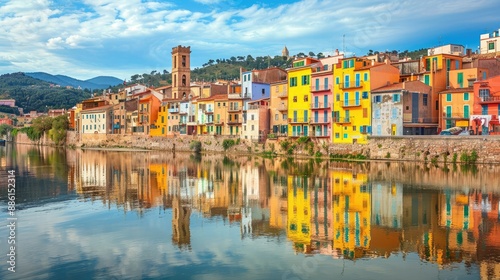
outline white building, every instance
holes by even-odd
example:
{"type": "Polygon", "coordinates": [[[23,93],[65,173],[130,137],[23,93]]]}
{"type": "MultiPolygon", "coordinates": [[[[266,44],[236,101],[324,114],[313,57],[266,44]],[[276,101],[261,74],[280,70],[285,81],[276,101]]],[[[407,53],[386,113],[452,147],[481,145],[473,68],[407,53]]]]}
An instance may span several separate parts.
{"type": "Polygon", "coordinates": [[[112,109],[113,105],[108,105],[84,110],[81,111],[80,115],[81,119],[80,123],[81,125],[80,130],[82,134],[104,134],[112,132],[112,121],[113,123],[112,114],[112,109]]]}
{"type": "Polygon", "coordinates": [[[500,41],[500,29],[496,30],[491,33],[483,34],[480,35],[480,50],[479,50],[481,54],[494,53],[495,53],[500,51],[500,45],[499,47],[500,41]]]}

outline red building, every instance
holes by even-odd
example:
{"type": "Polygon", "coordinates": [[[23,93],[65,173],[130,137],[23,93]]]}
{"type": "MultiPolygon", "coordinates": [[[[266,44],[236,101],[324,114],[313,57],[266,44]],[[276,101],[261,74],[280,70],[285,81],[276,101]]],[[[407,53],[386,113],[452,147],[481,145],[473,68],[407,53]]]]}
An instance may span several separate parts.
{"type": "Polygon", "coordinates": [[[499,120],[500,112],[500,75],[484,80],[475,82],[473,86],[474,90],[474,105],[470,123],[472,129],[483,134],[493,134],[500,135],[500,124],[499,120]]]}

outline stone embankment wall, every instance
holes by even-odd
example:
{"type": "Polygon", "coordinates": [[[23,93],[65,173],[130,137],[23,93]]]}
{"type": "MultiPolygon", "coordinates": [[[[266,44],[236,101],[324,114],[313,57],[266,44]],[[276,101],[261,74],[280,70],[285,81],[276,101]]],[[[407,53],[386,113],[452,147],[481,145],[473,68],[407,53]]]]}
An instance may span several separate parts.
{"type": "MultiPolygon", "coordinates": [[[[496,136],[403,136],[399,137],[370,137],[369,143],[365,145],[357,144],[327,144],[313,141],[313,145],[309,145],[308,149],[299,147],[294,151],[293,156],[310,156],[318,152],[325,157],[329,154],[338,155],[364,155],[367,159],[382,160],[389,160],[441,162],[452,162],[454,157],[458,163],[463,154],[470,155],[474,150],[478,156],[477,163],[500,163],[500,137],[496,136]],[[309,149],[313,146],[313,154],[309,149]]],[[[160,150],[186,152],[190,151],[190,142],[197,141],[202,142],[202,150],[208,152],[224,152],[223,141],[229,137],[215,136],[149,137],[151,136],[130,135],[78,134],[69,130],[66,140],[66,144],[71,147],[96,148],[133,148],[153,150],[160,150]]],[[[281,141],[294,142],[290,139],[276,140],[268,140],[265,144],[231,138],[239,144],[232,147],[226,152],[230,153],[253,154],[272,151],[278,154],[286,154],[281,148],[281,141]]],[[[15,141],[19,143],[45,145],[55,145],[47,136],[36,142],[29,140],[25,134],[19,133],[15,141]]]]}

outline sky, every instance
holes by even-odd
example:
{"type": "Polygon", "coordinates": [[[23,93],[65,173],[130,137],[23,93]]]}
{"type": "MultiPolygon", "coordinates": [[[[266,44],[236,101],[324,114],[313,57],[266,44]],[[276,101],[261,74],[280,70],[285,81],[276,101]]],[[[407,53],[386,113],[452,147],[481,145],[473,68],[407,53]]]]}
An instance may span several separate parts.
{"type": "Polygon", "coordinates": [[[133,75],[166,70],[170,72],[172,67],[171,54],[172,48],[179,45],[191,47],[191,68],[200,67],[209,60],[251,55],[255,57],[280,55],[284,45],[288,48],[291,55],[308,52],[331,54],[336,49],[349,55],[365,55],[370,50],[378,51],[393,50],[401,51],[432,47],[451,43],[477,50],[480,35],[500,29],[500,7],[497,0],[421,0],[417,1],[355,0],[348,1],[330,0],[261,1],[243,0],[174,0],[170,1],[112,0],[86,0],[82,1],[62,0],[0,0],[0,74],[19,72],[42,72],[65,75],[84,80],[99,76],[111,76],[127,80],[133,75]]]}

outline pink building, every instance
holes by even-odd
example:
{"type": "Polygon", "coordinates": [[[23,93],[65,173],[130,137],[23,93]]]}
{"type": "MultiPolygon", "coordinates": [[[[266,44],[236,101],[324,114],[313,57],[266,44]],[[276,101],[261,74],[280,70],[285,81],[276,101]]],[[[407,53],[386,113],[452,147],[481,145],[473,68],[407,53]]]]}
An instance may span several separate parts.
{"type": "Polygon", "coordinates": [[[2,99],[4,100],[0,100],[0,105],[8,106],[11,107],[15,107],[15,100],[13,99],[2,99]]]}

